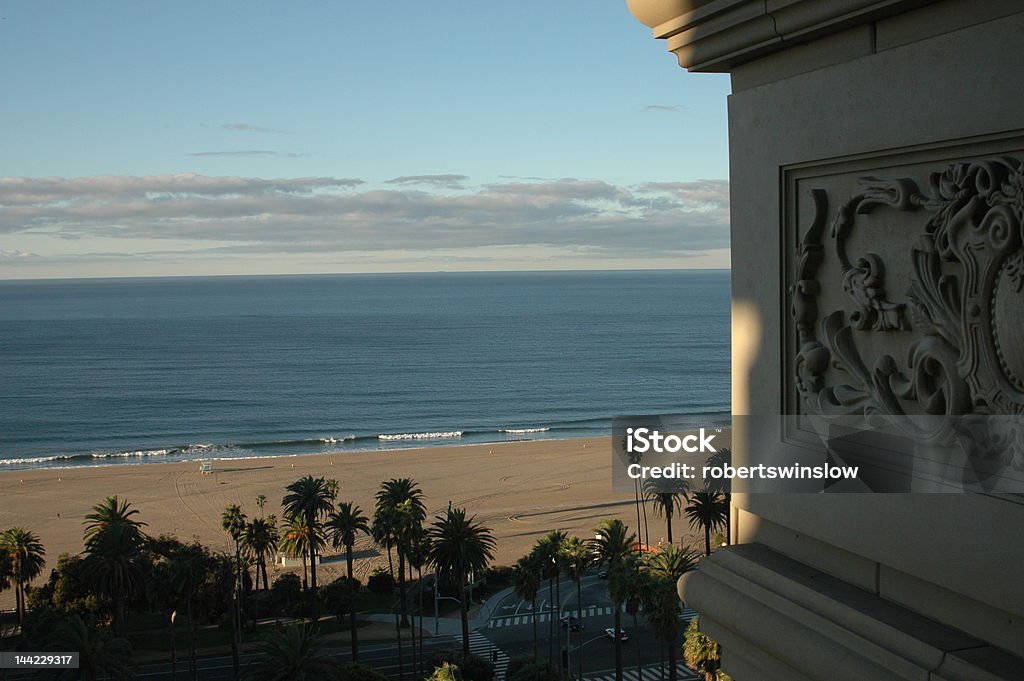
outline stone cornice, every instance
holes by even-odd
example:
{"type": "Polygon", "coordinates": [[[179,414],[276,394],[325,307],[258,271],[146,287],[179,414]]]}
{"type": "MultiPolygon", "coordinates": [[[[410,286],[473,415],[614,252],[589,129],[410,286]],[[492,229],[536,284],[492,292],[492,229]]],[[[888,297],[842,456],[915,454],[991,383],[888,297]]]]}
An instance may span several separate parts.
{"type": "Polygon", "coordinates": [[[723,669],[738,678],[754,678],[764,681],[807,679],[811,681],[908,681],[930,679],[937,681],[1019,681],[1024,678],[1024,661],[959,631],[922,616],[777,553],[758,543],[726,548],[701,561],[700,570],[683,575],[679,583],[679,598],[700,613],[701,629],[723,646],[723,669]],[[744,659],[761,659],[757,672],[744,674],[744,659]],[[770,669],[785,670],[775,674],[770,669]]]}
{"type": "Polygon", "coordinates": [[[930,3],[935,0],[627,0],[628,8],[638,20],[651,27],[655,38],[667,40],[668,49],[676,55],[680,66],[692,71],[713,72],[728,72],[735,66],[788,47],[930,3]]]}

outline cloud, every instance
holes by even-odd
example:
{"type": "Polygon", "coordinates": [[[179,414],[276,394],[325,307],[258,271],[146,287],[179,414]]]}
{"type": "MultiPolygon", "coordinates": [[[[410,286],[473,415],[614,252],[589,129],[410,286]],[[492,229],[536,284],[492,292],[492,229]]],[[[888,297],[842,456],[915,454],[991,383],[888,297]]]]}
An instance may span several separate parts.
{"type": "Polygon", "coordinates": [[[396,177],[386,181],[387,184],[399,184],[404,185],[417,184],[430,185],[449,188],[461,188],[463,181],[469,179],[468,176],[455,174],[435,174],[433,175],[413,175],[396,177]]]}
{"type": "Polygon", "coordinates": [[[269,150],[225,150],[221,151],[213,151],[193,152],[188,154],[188,156],[197,157],[213,157],[254,156],[258,156],[275,155],[277,152],[269,150]]]}
{"type": "Polygon", "coordinates": [[[205,151],[188,153],[189,157],[246,157],[269,156],[288,158],[299,158],[309,155],[292,152],[281,152],[270,150],[220,150],[216,151],[205,151]]]}
{"type": "Polygon", "coordinates": [[[39,258],[38,254],[17,249],[9,250],[0,248],[0,260],[26,260],[39,258]]]}
{"type": "Polygon", "coordinates": [[[643,111],[672,112],[678,112],[684,108],[680,105],[665,105],[651,104],[643,107],[643,111]]]}
{"type": "Polygon", "coordinates": [[[721,180],[622,186],[599,180],[568,178],[546,181],[497,183],[454,192],[441,185],[426,190],[403,186],[384,189],[362,187],[362,180],[325,177],[274,179],[188,175],[143,176],[105,176],[74,178],[0,178],[0,235],[21,233],[66,239],[174,240],[193,244],[198,251],[217,250],[222,253],[283,253],[368,252],[511,247],[548,247],[579,250],[601,257],[668,255],[728,248],[728,183],[721,180]]]}
{"type": "Polygon", "coordinates": [[[263,133],[280,133],[285,131],[277,129],[254,125],[247,123],[224,123],[217,126],[222,129],[234,132],[263,133]]]}

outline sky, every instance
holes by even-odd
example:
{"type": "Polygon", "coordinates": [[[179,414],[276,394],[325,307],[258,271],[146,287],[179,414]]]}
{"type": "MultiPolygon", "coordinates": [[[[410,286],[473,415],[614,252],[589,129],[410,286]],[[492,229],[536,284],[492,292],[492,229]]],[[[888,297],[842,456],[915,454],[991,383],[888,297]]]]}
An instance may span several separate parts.
{"type": "Polygon", "coordinates": [[[727,75],[688,74],[619,0],[312,2],[82,2],[4,0],[0,13],[0,279],[69,277],[356,272],[728,267],[727,75]]]}

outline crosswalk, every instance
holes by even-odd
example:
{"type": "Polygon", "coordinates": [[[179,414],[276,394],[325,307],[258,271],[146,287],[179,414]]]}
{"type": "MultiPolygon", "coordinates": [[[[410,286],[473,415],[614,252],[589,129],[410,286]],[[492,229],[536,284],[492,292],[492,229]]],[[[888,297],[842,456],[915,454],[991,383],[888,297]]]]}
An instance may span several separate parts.
{"type": "Polygon", "coordinates": [[[509,659],[507,654],[478,632],[471,632],[469,638],[470,652],[494,664],[495,668],[495,681],[504,681],[509,659]],[[496,657],[491,656],[496,652],[496,657]]]}
{"type": "MultiPolygon", "coordinates": [[[[486,626],[493,629],[511,626],[532,625],[534,616],[528,612],[527,614],[497,617],[490,619],[486,626]]],[[[582,618],[611,615],[615,612],[613,606],[591,606],[582,610],[582,618]]],[[[683,608],[681,612],[681,619],[687,621],[698,615],[692,608],[683,608]]],[[[535,617],[538,624],[549,622],[552,616],[550,612],[542,612],[535,617]]],[[[563,611],[563,616],[577,617],[577,612],[573,609],[563,611]]]]}
{"type": "MultiPolygon", "coordinates": [[[[669,679],[669,669],[666,663],[664,670],[660,664],[654,664],[641,667],[643,681],[659,681],[669,679]]],[[[691,669],[687,667],[682,663],[678,663],[676,668],[678,673],[678,681],[692,681],[698,679],[698,675],[691,669]]],[[[613,670],[601,672],[595,675],[584,674],[584,681],[615,681],[615,674],[613,670]]],[[[623,669],[623,681],[641,681],[641,677],[636,667],[630,668],[628,666],[623,669]]]]}

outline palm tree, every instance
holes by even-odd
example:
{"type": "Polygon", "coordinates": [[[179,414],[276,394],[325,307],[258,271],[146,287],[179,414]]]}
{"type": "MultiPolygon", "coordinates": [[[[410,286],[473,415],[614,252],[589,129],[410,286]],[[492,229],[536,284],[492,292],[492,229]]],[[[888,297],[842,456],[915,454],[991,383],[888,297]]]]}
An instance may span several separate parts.
{"type": "Polygon", "coordinates": [[[239,504],[231,504],[225,508],[222,514],[222,527],[234,541],[235,557],[233,568],[233,580],[234,586],[231,607],[232,615],[231,619],[232,629],[231,645],[234,673],[237,678],[240,668],[239,650],[240,642],[241,612],[241,542],[247,523],[247,518],[239,504]]]}
{"type": "MultiPolygon", "coordinates": [[[[726,545],[731,544],[731,482],[726,479],[714,479],[708,482],[708,486],[711,491],[716,492],[723,495],[726,508],[724,530],[726,545]]],[[[706,466],[721,467],[727,464],[731,463],[731,449],[721,449],[706,460],[706,466]]]]}
{"type": "Polygon", "coordinates": [[[310,576],[309,585],[314,592],[317,588],[316,567],[316,558],[324,543],[322,538],[320,520],[333,510],[333,500],[331,487],[324,477],[317,478],[307,475],[286,487],[288,492],[281,501],[286,513],[293,516],[302,516],[311,535],[308,548],[310,576]]]}
{"type": "MultiPolygon", "coordinates": [[[[625,558],[634,554],[636,550],[636,535],[629,532],[628,528],[620,519],[602,520],[595,530],[595,538],[589,542],[598,564],[608,563],[609,573],[616,568],[625,558]]],[[[616,681],[622,681],[623,675],[622,650],[622,642],[618,633],[621,629],[621,610],[622,602],[615,600],[613,593],[614,617],[614,625],[616,634],[614,638],[615,647],[616,681]]]]}
{"type": "Polygon", "coordinates": [[[139,512],[126,499],[110,496],[97,503],[85,517],[84,543],[86,556],[83,565],[83,572],[99,595],[114,601],[113,628],[115,636],[125,637],[125,601],[140,591],[143,570],[142,553],[149,539],[142,529],[147,524],[135,519],[139,512]]]}
{"type": "MultiPolygon", "coordinates": [[[[636,553],[626,557],[610,569],[608,581],[611,600],[617,604],[622,604],[628,614],[632,616],[635,630],[639,628],[638,621],[638,615],[649,586],[649,574],[642,568],[642,563],[636,553]]],[[[637,656],[637,672],[639,681],[643,681],[641,646],[636,646],[637,656]]]]}
{"type": "Polygon", "coordinates": [[[258,494],[256,498],[256,503],[259,509],[260,509],[261,517],[263,517],[264,508],[266,503],[267,499],[266,495],[262,494],[258,494]]]}
{"type": "Polygon", "coordinates": [[[422,571],[429,561],[431,546],[429,534],[421,524],[413,534],[410,540],[408,559],[410,570],[415,569],[417,573],[417,608],[419,612],[419,632],[420,636],[419,649],[419,656],[420,668],[418,673],[421,678],[424,674],[423,665],[423,602],[424,585],[422,571]]]}
{"type": "MultiPolygon", "coordinates": [[[[359,533],[370,534],[369,520],[362,512],[360,507],[351,502],[342,502],[338,506],[336,511],[330,515],[325,525],[325,529],[335,549],[344,546],[346,553],[347,574],[350,585],[354,586],[354,573],[353,552],[354,544],[359,533]]],[[[356,616],[356,609],[354,605],[350,610],[350,625],[352,656],[352,662],[358,662],[358,638],[356,616]]]]}
{"type": "Polygon", "coordinates": [[[701,491],[695,492],[687,497],[688,503],[685,512],[692,528],[702,527],[705,535],[705,555],[711,555],[711,545],[710,536],[713,529],[724,527],[730,511],[723,495],[706,488],[701,491]]]}
{"type": "MultiPolygon", "coordinates": [[[[585,572],[592,564],[594,559],[592,551],[583,540],[575,536],[571,536],[563,542],[561,550],[561,564],[567,575],[572,579],[576,586],[577,604],[577,619],[582,627],[582,611],[581,580],[585,572]]],[[[582,678],[582,644],[581,635],[577,636],[578,651],[577,658],[579,674],[582,678]]]]}
{"type": "Polygon", "coordinates": [[[460,592],[460,609],[464,656],[470,655],[469,642],[468,607],[466,588],[467,577],[471,573],[485,569],[488,563],[494,556],[495,542],[490,529],[476,522],[474,516],[467,518],[465,509],[456,508],[449,511],[445,517],[438,516],[430,531],[432,543],[430,559],[440,575],[454,582],[460,592]]]}
{"type": "Polygon", "coordinates": [[[262,573],[264,589],[269,589],[269,584],[267,576],[267,556],[272,554],[277,548],[279,537],[276,525],[276,517],[272,515],[266,518],[262,517],[254,519],[247,525],[243,539],[243,545],[249,555],[256,562],[256,586],[259,590],[259,578],[262,573]]]}
{"type": "Polygon", "coordinates": [[[549,660],[555,665],[554,653],[555,624],[560,615],[561,608],[560,599],[561,561],[560,561],[561,547],[567,536],[564,532],[557,530],[552,530],[539,540],[533,550],[542,566],[542,576],[548,579],[549,599],[553,599],[549,624],[549,660]]]}
{"type": "Polygon", "coordinates": [[[133,519],[140,512],[136,509],[132,509],[130,503],[125,499],[120,499],[116,496],[110,496],[93,506],[92,512],[86,515],[84,540],[87,545],[93,537],[102,532],[111,525],[123,525],[133,528],[140,537],[145,538],[142,528],[147,524],[133,519]]]}
{"type": "Polygon", "coordinates": [[[648,619],[654,629],[661,637],[668,649],[669,669],[669,681],[677,681],[676,659],[680,629],[679,622],[679,604],[676,585],[682,575],[696,568],[699,555],[688,548],[682,549],[672,546],[659,553],[648,556],[647,569],[650,576],[650,585],[644,607],[648,619]]]}
{"type": "MultiPolygon", "coordinates": [[[[45,565],[45,548],[35,533],[22,527],[14,527],[0,533],[0,550],[7,556],[9,567],[9,573],[15,583],[17,618],[19,625],[23,622],[24,614],[26,607],[26,585],[40,575],[45,565]]],[[[0,575],[0,581],[4,581],[4,577],[0,575]]]]}
{"type": "Polygon", "coordinates": [[[208,563],[208,555],[201,545],[196,543],[176,548],[167,558],[172,587],[177,599],[184,599],[189,641],[189,661],[190,675],[193,680],[197,679],[196,653],[195,598],[200,587],[206,578],[208,563]]]}
{"type": "Polygon", "coordinates": [[[286,515],[282,536],[279,542],[279,546],[288,556],[301,558],[303,570],[303,589],[309,589],[307,562],[308,556],[314,552],[313,543],[318,542],[321,549],[324,543],[323,536],[315,527],[308,524],[305,515],[286,515]]]}
{"type": "Polygon", "coordinates": [[[534,645],[533,661],[537,660],[538,637],[537,632],[537,598],[542,582],[542,567],[540,556],[534,553],[530,553],[517,561],[512,577],[512,586],[514,591],[520,599],[531,601],[534,645]]]}
{"type": "Polygon", "coordinates": [[[653,502],[656,513],[666,518],[667,528],[667,544],[673,544],[672,520],[676,513],[681,512],[686,493],[688,489],[687,484],[684,480],[674,479],[650,479],[645,482],[644,495],[653,502]]]}
{"type": "Polygon", "coordinates": [[[107,628],[97,626],[94,622],[86,622],[76,615],[62,623],[57,632],[55,639],[59,641],[62,648],[77,651],[79,655],[79,664],[77,669],[70,669],[58,675],[59,679],[90,681],[95,681],[100,678],[120,680],[133,679],[132,646],[127,640],[115,637],[107,628]]]}
{"type": "MultiPolygon", "coordinates": [[[[0,543],[0,593],[1,592],[10,588],[10,580],[13,576],[14,566],[10,554],[5,551],[0,543]]],[[[0,533],[0,542],[2,541],[2,533],[0,533]]]]}
{"type": "Polygon", "coordinates": [[[111,524],[101,532],[94,534],[86,544],[83,566],[83,574],[100,596],[112,600],[114,604],[113,627],[115,635],[123,638],[125,633],[125,602],[141,591],[144,572],[143,556],[144,538],[129,524],[111,524]]]}
{"type": "Polygon", "coordinates": [[[317,629],[311,625],[294,625],[274,632],[256,646],[257,658],[251,662],[242,678],[246,681],[318,681],[322,679],[329,681],[342,681],[345,677],[341,669],[331,658],[321,654],[317,639],[317,629]]]}
{"type": "Polygon", "coordinates": [[[422,500],[423,494],[415,481],[409,478],[390,479],[381,485],[381,489],[377,492],[375,514],[382,518],[390,519],[392,523],[390,535],[395,541],[398,557],[398,568],[399,596],[401,615],[401,627],[409,626],[405,593],[405,564],[409,535],[413,528],[422,524],[426,516],[426,509],[422,500]],[[400,513],[391,514],[393,510],[400,513]]]}

